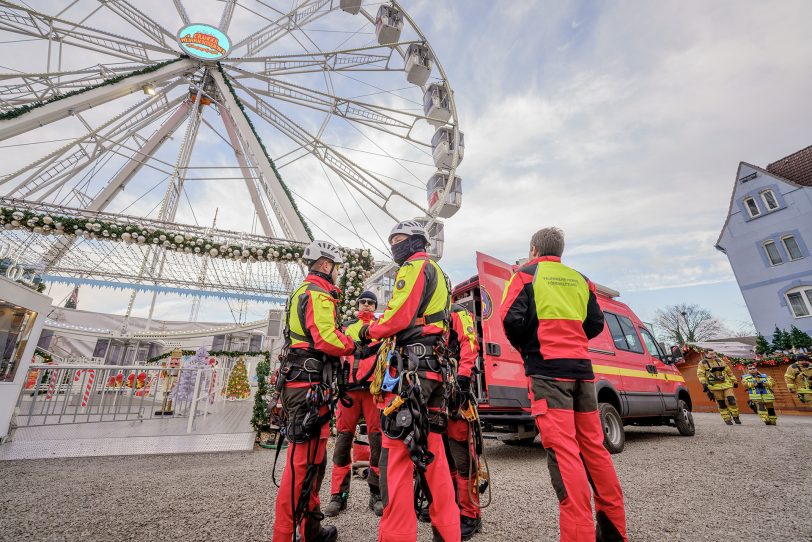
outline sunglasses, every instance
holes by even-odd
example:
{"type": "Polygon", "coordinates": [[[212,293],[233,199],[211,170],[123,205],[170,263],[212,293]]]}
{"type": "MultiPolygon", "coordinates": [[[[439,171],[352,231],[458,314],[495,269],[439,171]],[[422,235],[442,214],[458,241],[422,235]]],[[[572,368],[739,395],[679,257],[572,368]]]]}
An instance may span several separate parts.
{"type": "Polygon", "coordinates": [[[375,303],[371,300],[363,299],[358,301],[359,305],[373,305],[374,307],[375,303]]]}

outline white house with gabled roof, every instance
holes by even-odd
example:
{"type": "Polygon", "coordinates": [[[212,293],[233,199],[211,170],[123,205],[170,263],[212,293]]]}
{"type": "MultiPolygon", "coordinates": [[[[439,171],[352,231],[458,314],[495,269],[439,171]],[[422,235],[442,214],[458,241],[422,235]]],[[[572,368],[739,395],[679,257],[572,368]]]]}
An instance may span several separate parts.
{"type": "Polygon", "coordinates": [[[757,331],[770,339],[775,327],[787,330],[793,325],[806,332],[812,334],[812,194],[812,145],[768,165],[766,170],[743,161],[739,165],[726,220],[715,247],[727,255],[757,331]]]}

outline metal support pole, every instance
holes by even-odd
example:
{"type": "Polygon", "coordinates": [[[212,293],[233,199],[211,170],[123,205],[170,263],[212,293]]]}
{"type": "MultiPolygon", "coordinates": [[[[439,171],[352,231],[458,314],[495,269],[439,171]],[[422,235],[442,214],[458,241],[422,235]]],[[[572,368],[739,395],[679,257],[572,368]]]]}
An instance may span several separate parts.
{"type": "Polygon", "coordinates": [[[195,415],[197,408],[197,404],[200,387],[202,372],[200,368],[198,368],[197,371],[194,388],[190,409],[188,416],[187,428],[186,432],[190,434],[193,430],[193,424],[195,415]]]}

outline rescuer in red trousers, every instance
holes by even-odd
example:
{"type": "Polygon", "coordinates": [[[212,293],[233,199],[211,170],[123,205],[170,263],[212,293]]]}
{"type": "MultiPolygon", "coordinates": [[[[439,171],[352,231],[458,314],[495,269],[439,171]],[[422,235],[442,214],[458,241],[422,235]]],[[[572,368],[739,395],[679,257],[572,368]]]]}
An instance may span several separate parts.
{"type": "Polygon", "coordinates": [[[337,538],[336,526],[321,527],[319,492],[326,468],[326,445],[329,434],[329,422],[332,412],[332,379],[340,357],[353,354],[356,343],[337,328],[336,318],[338,265],[343,261],[339,249],[327,241],[314,241],[304,250],[303,259],[310,264],[310,271],[304,281],[293,293],[286,308],[285,335],[287,354],[283,360],[277,386],[281,388],[282,408],[287,418],[286,425],[287,437],[290,441],[285,468],[276,500],[273,542],[291,542],[298,527],[301,542],[334,542],[337,538]]]}
{"type": "MultiPolygon", "coordinates": [[[[448,426],[449,446],[456,467],[455,480],[460,511],[460,519],[462,540],[468,540],[481,529],[481,515],[479,505],[479,489],[476,483],[476,472],[471,472],[471,448],[469,442],[470,424],[456,412],[450,412],[448,426]]],[[[476,364],[479,348],[473,315],[462,306],[456,303],[451,306],[451,326],[449,333],[448,345],[452,357],[458,360],[458,368],[456,378],[462,397],[469,398],[472,372],[476,364]]]]}
{"type": "Polygon", "coordinates": [[[417,533],[414,505],[414,482],[416,473],[420,487],[431,495],[430,513],[435,540],[458,542],[460,538],[460,517],[443,442],[447,419],[445,393],[449,375],[447,361],[437,352],[442,352],[450,305],[450,289],[448,281],[440,267],[425,252],[430,239],[421,223],[414,221],[405,221],[396,225],[389,237],[393,258],[400,266],[395,279],[394,290],[388,306],[378,320],[360,329],[360,340],[395,338],[391,361],[382,389],[386,390],[381,425],[384,443],[379,464],[384,512],[380,522],[378,541],[383,542],[415,542],[417,533]]]}
{"type": "Polygon", "coordinates": [[[506,287],[500,313],[508,341],[522,353],[531,401],[531,410],[547,453],[549,473],[559,501],[560,515],[560,541],[565,542],[626,541],[626,525],[622,491],[610,455],[603,445],[604,435],[598,412],[592,365],[588,352],[588,341],[603,330],[604,318],[596,299],[594,285],[579,273],[560,262],[564,247],[564,234],[559,228],[545,228],[533,235],[530,245],[530,261],[512,276],[506,287]],[[597,529],[592,517],[591,495],[594,495],[597,529]]]}
{"type": "MultiPolygon", "coordinates": [[[[370,450],[368,483],[370,491],[369,508],[379,517],[383,512],[383,505],[380,494],[378,465],[381,449],[380,412],[369,389],[371,379],[376,359],[378,343],[365,348],[357,350],[349,368],[349,376],[347,388],[347,400],[339,402],[337,410],[336,423],[337,436],[333,456],[333,467],[331,481],[331,500],[324,510],[324,514],[329,517],[337,516],[346,506],[350,488],[352,464],[351,452],[357,424],[362,414],[366,423],[370,450]]],[[[344,333],[355,340],[359,340],[358,334],[362,326],[371,324],[375,319],[374,312],[377,308],[377,298],[373,292],[365,291],[358,298],[358,318],[344,323],[344,333]]]]}

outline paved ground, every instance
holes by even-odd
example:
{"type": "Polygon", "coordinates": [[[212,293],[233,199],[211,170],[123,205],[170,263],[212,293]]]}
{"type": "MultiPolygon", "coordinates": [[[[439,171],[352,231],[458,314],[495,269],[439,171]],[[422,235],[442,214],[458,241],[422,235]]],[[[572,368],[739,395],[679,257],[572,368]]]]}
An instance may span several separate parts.
{"type": "MultiPolygon", "coordinates": [[[[262,541],[271,539],[275,488],[269,475],[274,452],[265,450],[251,453],[74,459],[0,462],[0,540],[89,541],[262,541]]],[[[773,540],[812,541],[812,477],[809,458],[812,447],[812,417],[781,417],[777,427],[765,427],[752,415],[744,416],[744,426],[726,427],[716,414],[696,414],[698,432],[694,438],[679,437],[673,428],[629,428],[625,452],[614,457],[626,497],[631,541],[773,540]]],[[[493,442],[487,447],[494,484],[494,504],[484,512],[485,528],[475,541],[557,541],[557,508],[541,446],[516,448],[493,442]]],[[[356,484],[348,511],[335,520],[342,541],[373,540],[378,521],[366,508],[366,487],[356,484]]],[[[431,540],[430,531],[421,525],[419,540],[431,540]]]]}

